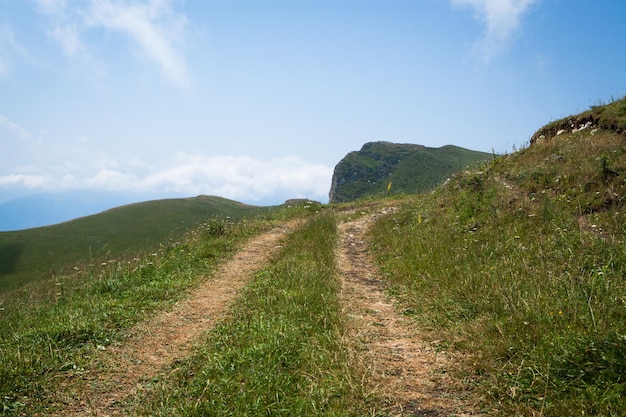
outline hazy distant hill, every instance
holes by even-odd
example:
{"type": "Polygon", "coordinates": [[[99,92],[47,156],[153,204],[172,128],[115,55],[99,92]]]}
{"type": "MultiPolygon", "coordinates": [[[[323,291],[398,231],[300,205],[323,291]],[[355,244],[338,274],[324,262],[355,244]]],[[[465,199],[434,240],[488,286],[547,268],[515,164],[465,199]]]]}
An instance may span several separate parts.
{"type": "Polygon", "coordinates": [[[431,148],[414,144],[399,144],[387,142],[372,142],[364,144],[360,151],[351,152],[340,161],[335,168],[329,197],[330,203],[352,201],[362,197],[373,195],[383,195],[387,190],[391,181],[391,192],[413,194],[430,190],[444,181],[452,174],[468,166],[489,158],[493,158],[492,154],[474,151],[455,146],[449,145],[438,148],[431,148]]]}

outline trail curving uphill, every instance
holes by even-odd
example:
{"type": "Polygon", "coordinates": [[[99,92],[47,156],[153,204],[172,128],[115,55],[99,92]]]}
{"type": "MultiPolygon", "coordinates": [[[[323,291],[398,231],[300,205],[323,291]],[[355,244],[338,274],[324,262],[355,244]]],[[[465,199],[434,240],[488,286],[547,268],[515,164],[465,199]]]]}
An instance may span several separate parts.
{"type": "Polygon", "coordinates": [[[375,397],[383,400],[392,416],[466,416],[475,415],[473,407],[462,400],[461,390],[445,372],[451,367],[452,357],[444,352],[438,352],[426,342],[420,339],[418,331],[408,318],[396,310],[393,299],[385,293],[384,284],[368,253],[365,234],[369,226],[376,218],[393,210],[393,208],[383,208],[369,214],[361,213],[361,217],[341,223],[339,229],[338,265],[342,284],[341,297],[348,323],[348,342],[357,351],[357,359],[366,376],[366,383],[373,391],[375,397]]]}
{"type": "Polygon", "coordinates": [[[107,370],[99,373],[96,371],[78,381],[69,381],[70,388],[65,395],[64,408],[55,415],[60,416],[108,416],[125,415],[124,404],[125,399],[131,399],[144,389],[144,385],[159,374],[166,366],[187,355],[200,335],[223,318],[228,307],[236,297],[239,291],[250,279],[255,271],[261,268],[280,247],[281,240],[298,227],[299,221],[291,221],[252,239],[229,261],[216,271],[215,275],[193,291],[188,298],[178,304],[175,308],[158,314],[152,319],[135,327],[130,333],[131,337],[122,344],[110,346],[100,355],[98,368],[107,370]]]}

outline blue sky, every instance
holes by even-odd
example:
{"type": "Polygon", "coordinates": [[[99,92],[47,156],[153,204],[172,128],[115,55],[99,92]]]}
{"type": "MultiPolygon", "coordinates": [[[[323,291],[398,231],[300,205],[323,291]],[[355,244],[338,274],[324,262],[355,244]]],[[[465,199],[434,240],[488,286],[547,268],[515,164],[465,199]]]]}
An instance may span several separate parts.
{"type": "Polygon", "coordinates": [[[295,196],[327,201],[333,167],[343,156],[370,141],[382,140],[436,147],[452,144],[475,150],[503,153],[525,145],[534,131],[547,122],[626,95],[626,2],[622,0],[281,0],[0,0],[0,203],[18,195],[83,189],[117,191],[164,196],[211,194],[255,204],[274,204],[295,196]]]}

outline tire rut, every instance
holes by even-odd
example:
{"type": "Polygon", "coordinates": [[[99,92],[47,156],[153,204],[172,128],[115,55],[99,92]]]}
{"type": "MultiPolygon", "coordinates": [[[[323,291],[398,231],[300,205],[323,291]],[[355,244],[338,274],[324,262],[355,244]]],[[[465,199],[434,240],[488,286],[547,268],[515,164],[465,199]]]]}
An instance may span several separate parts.
{"type": "Polygon", "coordinates": [[[110,346],[104,351],[100,352],[92,371],[75,377],[66,383],[62,410],[52,415],[63,416],[114,416],[127,414],[124,403],[145,391],[151,380],[174,362],[185,357],[202,334],[220,320],[243,286],[248,283],[254,272],[262,267],[280,247],[280,241],[299,226],[297,221],[292,221],[252,239],[230,260],[220,267],[211,278],[190,293],[189,297],[177,304],[173,309],[159,313],[147,322],[139,324],[129,332],[130,337],[122,343],[110,346]]]}
{"type": "Polygon", "coordinates": [[[419,337],[419,333],[410,319],[397,311],[394,300],[386,294],[384,282],[368,254],[365,234],[369,226],[376,218],[393,210],[393,208],[384,208],[355,220],[345,221],[339,225],[340,243],[338,249],[338,263],[342,285],[341,297],[348,323],[347,336],[356,353],[356,360],[366,375],[365,383],[375,398],[382,400],[387,412],[395,416],[466,416],[475,415],[473,407],[463,401],[462,387],[446,374],[446,370],[451,368],[452,356],[445,352],[440,352],[419,337]]]}

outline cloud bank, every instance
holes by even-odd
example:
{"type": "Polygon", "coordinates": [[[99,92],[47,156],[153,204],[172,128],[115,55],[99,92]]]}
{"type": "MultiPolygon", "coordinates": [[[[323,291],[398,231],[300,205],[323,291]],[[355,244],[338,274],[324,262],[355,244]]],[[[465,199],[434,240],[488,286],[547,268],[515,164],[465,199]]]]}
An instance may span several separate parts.
{"type": "Polygon", "coordinates": [[[289,156],[263,160],[247,156],[224,156],[179,152],[158,163],[149,162],[136,155],[119,152],[113,154],[91,145],[87,139],[81,138],[65,143],[48,137],[46,133],[33,134],[5,116],[0,115],[0,192],[20,190],[29,193],[86,189],[169,196],[215,195],[252,204],[278,204],[289,198],[309,198],[326,203],[332,177],[332,168],[308,162],[299,156],[289,156]]]}
{"type": "Polygon", "coordinates": [[[482,37],[475,43],[474,48],[475,53],[482,59],[487,62],[504,49],[509,43],[521,24],[523,15],[529,10],[532,5],[539,2],[541,0],[451,0],[451,4],[456,7],[468,7],[474,10],[475,17],[485,25],[485,31],[482,37]]]}
{"type": "Polygon", "coordinates": [[[64,191],[82,189],[151,194],[196,196],[201,194],[214,195],[253,204],[278,204],[289,198],[309,198],[326,203],[332,175],[332,169],[321,165],[312,164],[296,156],[277,158],[267,161],[260,160],[245,156],[236,157],[178,154],[170,164],[150,169],[138,169],[131,165],[115,164],[118,166],[98,169],[85,174],[86,166],[75,166],[74,170],[61,170],[57,167],[40,168],[32,166],[15,168],[14,172],[0,172],[0,187],[25,189],[31,192],[54,191],[64,191]]]}
{"type": "Polygon", "coordinates": [[[324,166],[311,164],[298,157],[285,157],[264,161],[245,156],[236,157],[195,155],[179,153],[171,164],[148,172],[135,172],[131,169],[103,169],[83,180],[77,181],[77,185],[85,185],[89,188],[96,188],[117,191],[163,192],[192,195],[205,194],[216,195],[240,201],[251,202],[259,202],[271,200],[277,203],[292,197],[305,197],[326,201],[333,170],[324,166]]]}

